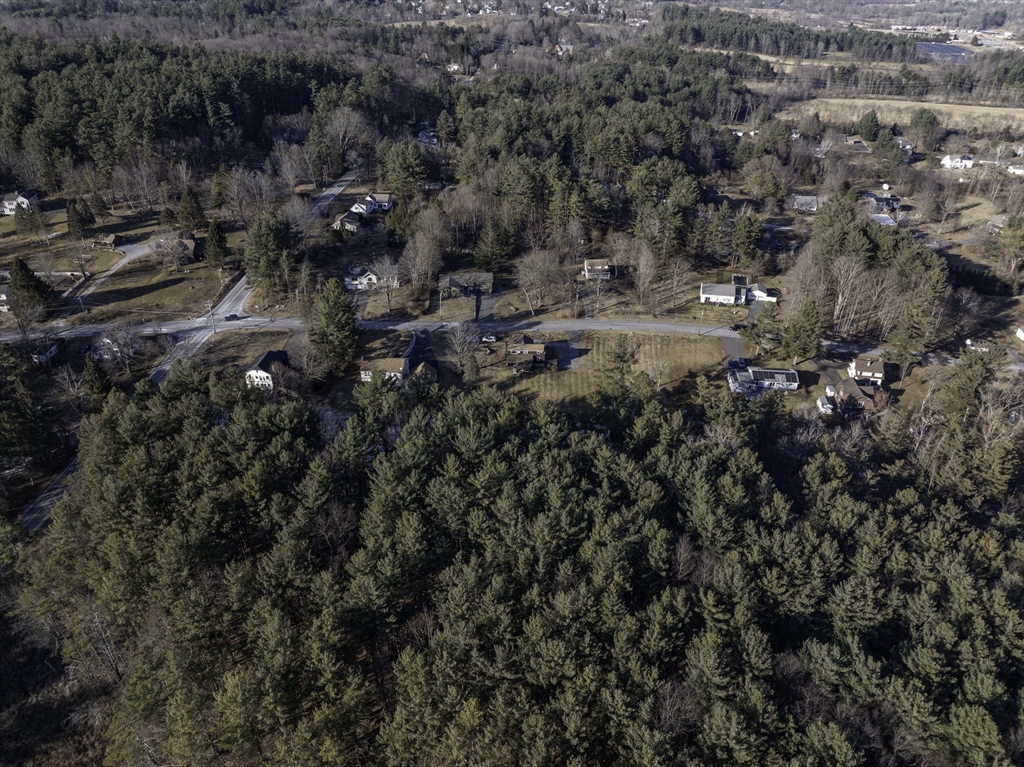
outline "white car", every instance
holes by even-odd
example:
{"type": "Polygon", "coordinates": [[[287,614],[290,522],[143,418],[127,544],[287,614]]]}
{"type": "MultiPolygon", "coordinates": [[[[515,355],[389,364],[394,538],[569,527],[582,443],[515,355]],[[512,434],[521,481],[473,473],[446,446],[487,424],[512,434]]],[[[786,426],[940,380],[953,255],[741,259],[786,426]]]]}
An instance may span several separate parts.
{"type": "Polygon", "coordinates": [[[498,340],[496,336],[492,335],[483,336],[482,341],[485,343],[494,343],[498,340]]]}

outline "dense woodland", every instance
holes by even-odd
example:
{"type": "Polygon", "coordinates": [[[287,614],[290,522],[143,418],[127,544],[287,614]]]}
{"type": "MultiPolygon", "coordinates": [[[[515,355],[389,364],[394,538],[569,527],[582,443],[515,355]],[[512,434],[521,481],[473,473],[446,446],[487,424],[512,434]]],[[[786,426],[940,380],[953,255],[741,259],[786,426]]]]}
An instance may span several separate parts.
{"type": "MultiPolygon", "coordinates": [[[[1024,758],[1024,639],[1019,424],[1006,416],[1021,405],[1022,388],[994,380],[996,359],[981,353],[965,356],[933,398],[916,411],[889,409],[867,429],[830,428],[812,414],[790,413],[773,395],[746,402],[697,382],[682,412],[669,413],[652,396],[650,379],[632,369],[633,350],[622,342],[605,372],[601,392],[580,406],[582,429],[548,404],[530,405],[487,389],[464,395],[435,388],[396,391],[380,380],[357,389],[353,416],[336,435],[303,406],[267,404],[232,377],[216,377],[179,365],[161,389],[114,395],[81,427],[80,486],[59,506],[42,542],[22,554],[24,643],[58,641],[63,662],[76,670],[65,700],[72,709],[58,745],[31,726],[34,708],[7,709],[0,758],[14,762],[45,752],[47,765],[100,759],[109,765],[407,764],[1008,765],[1024,758]]],[[[5,695],[30,682],[16,673],[4,675],[5,695]]]]}
{"type": "MultiPolygon", "coordinates": [[[[0,763],[146,765],[886,765],[1009,765],[1024,762],[1024,499],[1020,496],[1023,388],[999,375],[998,354],[968,353],[913,406],[885,406],[871,422],[833,423],[769,395],[748,401],[723,394],[717,381],[691,380],[662,400],[624,338],[612,351],[597,394],[564,410],[485,389],[467,393],[416,383],[399,391],[380,379],[357,387],[345,415],[245,389],[239,375],[176,365],[162,387],[112,388],[97,365],[83,374],[78,480],[40,537],[0,525],[0,763]]],[[[527,19],[495,28],[394,27],[299,12],[300,4],[210,2],[178,10],[208,16],[234,32],[221,47],[118,38],[69,42],[0,32],[0,181],[75,200],[121,205],[208,230],[225,260],[222,224],[248,231],[241,266],[260,289],[297,295],[327,365],[343,371],[357,344],[327,320],[355,312],[336,280],[315,294],[313,235],[325,227],[295,190],[357,168],[380,177],[397,202],[383,225],[396,256],[379,265],[424,290],[442,267],[475,266],[515,277],[531,303],[566,301],[584,255],[605,254],[630,266],[639,305],[654,313],[651,282],[734,265],[758,274],[790,271],[787,317],[769,309],[743,332],[751,344],[799,357],[818,354],[822,335],[886,343],[902,373],[934,345],[970,327],[978,296],[951,288],[945,262],[907,233],[865,222],[851,188],[864,172],[914,195],[917,221],[946,223],[961,192],[903,164],[895,133],[931,150],[964,145],[923,108],[905,125],[881,126],[873,112],[851,125],[827,126],[814,114],[796,126],[774,119],[781,100],[744,83],[786,80],[756,53],[849,54],[852,79],[871,61],[914,63],[914,48],[894,36],[755,23],[741,15],[670,8],[648,37],[599,33],[563,19],[527,19]],[[798,184],[832,195],[799,253],[766,251],[761,226],[798,184]],[[872,164],[856,169],[837,153],[812,152],[855,129],[875,144],[872,164]],[[289,36],[329,29],[311,49],[285,53],[289,36]],[[262,47],[243,34],[248,23],[282,37],[262,47]],[[718,188],[734,183],[750,191],[740,210],[718,188]],[[561,59],[549,48],[570,39],[578,51],[561,59]],[[758,126],[741,142],[727,126],[758,126]]],[[[12,470],[43,463],[74,443],[32,393],[28,369],[0,357],[3,493],[12,470]]],[[[19,4],[16,21],[84,22],[122,13],[114,3],[19,4]]],[[[979,58],[958,82],[977,76],[1019,82],[1019,58],[979,58]]],[[[1017,213],[1024,200],[993,179],[971,188],[1017,213]]],[[[1024,263],[1009,237],[1003,283],[1018,291],[1024,263]]],[[[146,20],[172,18],[170,4],[154,3],[146,20]]]]}

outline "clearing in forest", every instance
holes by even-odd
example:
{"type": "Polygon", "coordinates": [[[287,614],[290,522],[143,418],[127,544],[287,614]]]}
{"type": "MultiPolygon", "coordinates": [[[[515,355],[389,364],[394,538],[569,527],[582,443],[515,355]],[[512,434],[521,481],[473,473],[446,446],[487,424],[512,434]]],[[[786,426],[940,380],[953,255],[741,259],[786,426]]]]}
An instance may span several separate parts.
{"type": "Polygon", "coordinates": [[[961,131],[970,129],[997,130],[1008,127],[1017,132],[1024,131],[1024,110],[1012,107],[944,104],[908,100],[857,98],[815,98],[792,105],[779,114],[779,118],[797,120],[804,116],[817,112],[823,121],[836,124],[855,122],[868,111],[874,109],[881,123],[906,125],[915,111],[923,106],[935,113],[946,128],[961,131]]]}

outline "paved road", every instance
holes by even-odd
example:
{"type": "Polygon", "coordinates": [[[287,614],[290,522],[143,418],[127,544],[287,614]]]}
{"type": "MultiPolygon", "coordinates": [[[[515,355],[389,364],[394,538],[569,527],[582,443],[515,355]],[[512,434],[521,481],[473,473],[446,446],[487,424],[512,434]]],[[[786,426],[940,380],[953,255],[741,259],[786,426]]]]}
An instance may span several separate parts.
{"type": "Polygon", "coordinates": [[[125,255],[109,269],[84,289],[75,299],[75,303],[70,303],[60,314],[60,320],[67,318],[77,308],[81,306],[80,302],[99,288],[116,272],[132,261],[150,252],[154,245],[148,242],[126,245],[118,249],[125,255]]]}
{"type": "MultiPolygon", "coordinates": [[[[233,328],[278,328],[297,329],[303,326],[298,318],[275,319],[260,317],[243,317],[229,322],[226,317],[240,315],[244,310],[244,304],[252,292],[243,276],[215,308],[201,317],[192,320],[146,323],[133,327],[139,335],[174,334],[180,339],[150,376],[155,383],[162,382],[174,361],[192,357],[214,333],[217,325],[233,328]]],[[[38,530],[48,521],[51,509],[64,494],[77,469],[77,461],[73,461],[22,514],[22,524],[32,530],[38,530]]],[[[115,272],[126,264],[151,250],[152,244],[143,243],[123,247],[124,256],[80,295],[84,297],[97,289],[115,272]]],[[[357,173],[353,171],[344,175],[317,197],[311,206],[318,215],[357,178],[357,173]]],[[[64,327],[55,334],[64,338],[83,336],[91,337],[110,328],[113,323],[64,327]]],[[[18,334],[3,333],[0,338],[10,335],[14,339],[18,334]]]]}

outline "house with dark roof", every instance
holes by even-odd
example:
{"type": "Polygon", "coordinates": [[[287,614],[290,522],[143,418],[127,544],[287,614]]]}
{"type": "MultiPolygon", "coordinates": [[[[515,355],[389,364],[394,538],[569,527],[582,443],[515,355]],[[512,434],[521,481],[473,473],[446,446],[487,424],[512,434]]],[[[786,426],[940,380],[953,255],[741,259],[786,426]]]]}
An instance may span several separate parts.
{"type": "Polygon", "coordinates": [[[245,375],[246,385],[251,388],[260,388],[266,390],[273,390],[272,368],[276,364],[287,365],[287,353],[282,350],[271,350],[265,352],[258,357],[245,375]]]}
{"type": "Polygon", "coordinates": [[[875,400],[875,388],[868,386],[862,386],[851,378],[846,378],[841,381],[836,388],[836,399],[843,414],[846,419],[858,418],[874,410],[876,405],[875,400]]]}
{"type": "Polygon", "coordinates": [[[884,381],[885,375],[884,363],[880,359],[863,356],[859,356],[850,362],[847,369],[847,373],[849,378],[859,382],[863,381],[880,387],[884,381]]]}
{"type": "Polygon", "coordinates": [[[494,278],[493,273],[469,271],[444,274],[439,277],[438,288],[442,298],[452,298],[462,296],[474,296],[478,294],[489,294],[493,292],[493,284],[494,278]]]}

